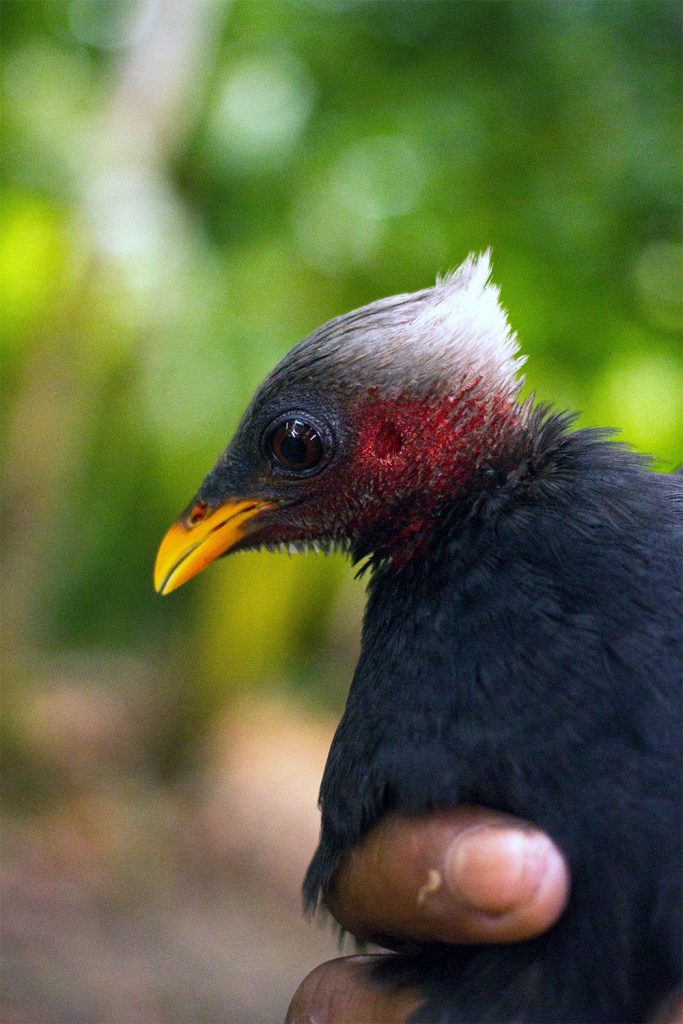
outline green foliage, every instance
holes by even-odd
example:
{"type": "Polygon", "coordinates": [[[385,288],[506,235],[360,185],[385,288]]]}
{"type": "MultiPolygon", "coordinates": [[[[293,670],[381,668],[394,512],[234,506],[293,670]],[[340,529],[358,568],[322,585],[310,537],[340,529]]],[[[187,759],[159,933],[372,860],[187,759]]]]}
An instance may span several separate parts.
{"type": "Polygon", "coordinates": [[[681,459],[680,362],[680,11],[677,3],[597,0],[531,2],[268,0],[188,4],[176,34],[181,51],[153,49],[162,33],[150,3],[6,0],[3,4],[4,184],[0,224],[3,382],[9,540],[14,544],[6,579],[15,648],[71,649],[82,645],[134,650],[156,660],[169,677],[185,679],[176,713],[202,720],[232,691],[264,679],[338,701],[354,657],[334,646],[339,624],[353,636],[360,592],[340,563],[310,558],[294,564],[272,555],[229,560],[166,601],[153,595],[150,573],[157,542],[224,446],[254,386],[278,357],[319,322],[378,296],[425,286],[471,251],[493,246],[495,276],[529,359],[528,382],[543,398],[582,410],[581,422],[622,426],[626,439],[672,465],[681,459]]]}

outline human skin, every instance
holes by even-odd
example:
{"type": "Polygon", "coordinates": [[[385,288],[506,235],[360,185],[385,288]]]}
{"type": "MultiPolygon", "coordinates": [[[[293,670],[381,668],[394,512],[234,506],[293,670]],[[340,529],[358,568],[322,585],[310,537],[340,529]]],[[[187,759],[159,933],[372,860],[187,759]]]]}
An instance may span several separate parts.
{"type": "MultiPolygon", "coordinates": [[[[560,916],[570,893],[569,871],[560,852],[546,835],[530,823],[484,807],[464,805],[456,809],[418,817],[396,814],[386,815],[342,861],[326,898],[327,906],[341,926],[360,939],[367,939],[392,950],[408,950],[412,943],[430,941],[464,943],[517,942],[546,931],[560,916]]],[[[375,956],[340,957],[319,966],[304,979],[290,1005],[285,1024],[403,1024],[422,1001],[420,995],[411,988],[378,989],[366,968],[375,956]]],[[[675,1000],[655,1017],[658,1024],[683,1024],[681,1005],[675,1000]]]]}

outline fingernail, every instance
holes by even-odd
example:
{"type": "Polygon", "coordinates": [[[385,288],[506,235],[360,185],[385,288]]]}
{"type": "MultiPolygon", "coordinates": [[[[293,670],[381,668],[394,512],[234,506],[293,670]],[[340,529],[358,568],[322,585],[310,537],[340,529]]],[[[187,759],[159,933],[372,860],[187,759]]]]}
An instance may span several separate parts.
{"type": "Polygon", "coordinates": [[[475,825],[461,834],[451,846],[446,856],[445,871],[447,885],[452,894],[463,904],[479,911],[495,915],[502,914],[531,900],[538,888],[551,844],[544,834],[536,832],[526,832],[506,826],[475,825]]]}

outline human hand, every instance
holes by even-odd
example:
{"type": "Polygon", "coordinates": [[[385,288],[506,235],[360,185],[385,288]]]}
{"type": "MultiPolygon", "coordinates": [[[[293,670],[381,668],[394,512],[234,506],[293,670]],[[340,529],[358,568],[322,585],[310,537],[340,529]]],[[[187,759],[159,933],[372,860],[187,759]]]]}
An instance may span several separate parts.
{"type": "MultiPolygon", "coordinates": [[[[487,808],[465,805],[456,809],[418,817],[389,814],[343,859],[325,901],[336,920],[353,935],[396,950],[409,949],[414,942],[503,943],[528,939],[548,929],[559,918],[569,895],[569,874],[562,855],[546,835],[527,822],[487,808]]],[[[371,957],[343,957],[319,966],[305,979],[292,1000],[285,1024],[338,1024],[361,1021],[372,1024],[404,1022],[422,1000],[418,992],[403,987],[380,991],[372,983],[366,967],[371,957]]]]}

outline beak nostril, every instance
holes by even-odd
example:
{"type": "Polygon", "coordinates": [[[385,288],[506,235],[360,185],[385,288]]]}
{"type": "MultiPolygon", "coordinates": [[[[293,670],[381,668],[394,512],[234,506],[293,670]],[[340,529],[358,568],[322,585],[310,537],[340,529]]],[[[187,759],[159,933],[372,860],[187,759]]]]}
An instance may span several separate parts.
{"type": "Polygon", "coordinates": [[[188,515],[186,520],[189,527],[194,527],[206,519],[208,511],[208,506],[206,502],[200,501],[195,504],[188,515]]]}
{"type": "Polygon", "coordinates": [[[164,595],[171,592],[201,571],[213,561],[239,544],[248,532],[247,523],[265,510],[276,507],[276,503],[245,499],[224,501],[221,505],[198,501],[191,505],[182,516],[167,532],[161,543],[155,564],[154,577],[156,590],[164,595]]]}

